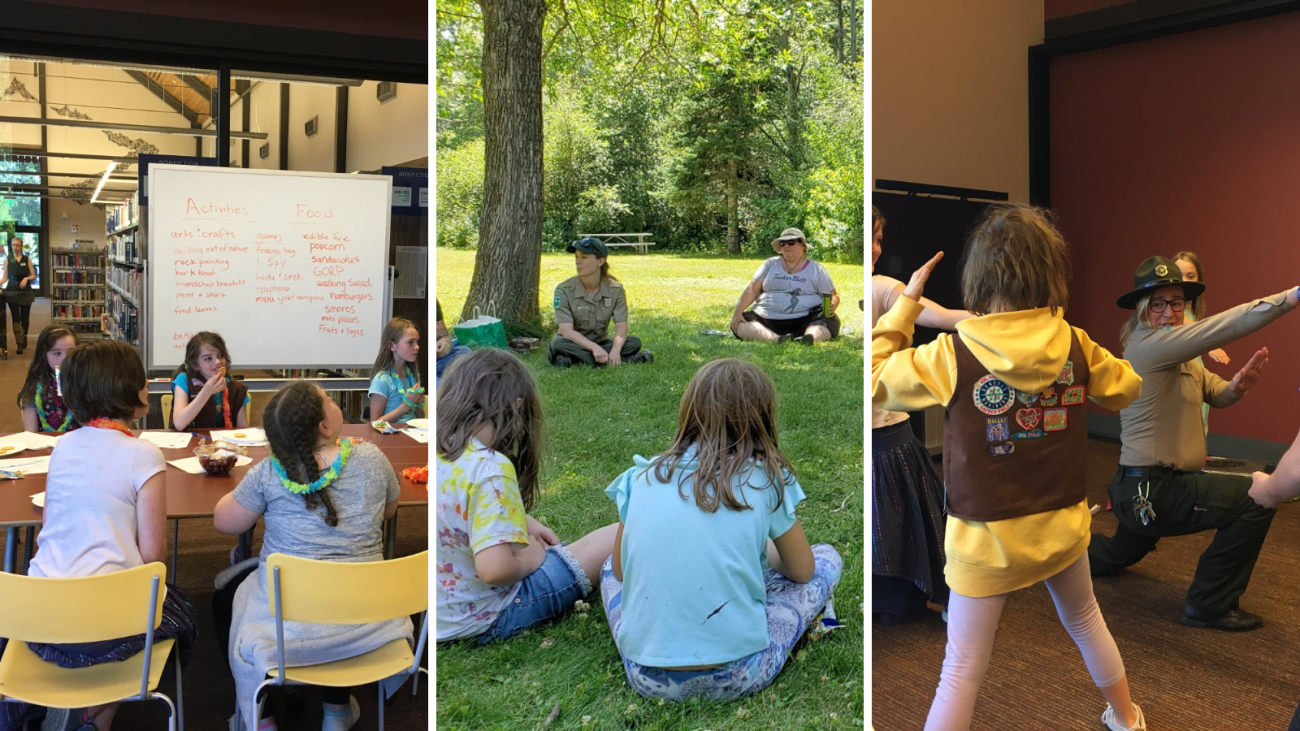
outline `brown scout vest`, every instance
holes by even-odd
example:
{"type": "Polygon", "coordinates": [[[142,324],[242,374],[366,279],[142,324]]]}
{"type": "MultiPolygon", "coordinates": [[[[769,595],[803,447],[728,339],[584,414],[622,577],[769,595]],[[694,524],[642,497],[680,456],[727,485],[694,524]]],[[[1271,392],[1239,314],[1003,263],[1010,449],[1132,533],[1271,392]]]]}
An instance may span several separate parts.
{"type": "MultiPolygon", "coordinates": [[[[208,397],[198,413],[186,429],[212,428],[219,429],[226,429],[223,413],[217,410],[215,397],[208,397]]],[[[228,383],[225,391],[222,395],[222,399],[229,399],[231,410],[231,426],[234,427],[239,409],[243,408],[245,398],[248,392],[247,387],[240,381],[231,377],[227,376],[228,383]]],[[[202,390],[202,383],[196,385],[186,372],[187,392],[191,400],[202,390]]],[[[175,430],[174,411],[172,421],[175,430]]]]}
{"type": "Polygon", "coordinates": [[[957,363],[957,380],[954,395],[946,408],[944,435],[944,477],[948,513],[958,518],[977,521],[996,521],[1066,508],[1082,502],[1086,498],[1087,412],[1085,401],[1090,371],[1076,335],[1072,332],[1068,360],[1057,378],[1042,394],[1021,393],[988,372],[957,334],[952,335],[957,363]],[[1022,434],[1040,435],[1027,439],[1022,434]]]}

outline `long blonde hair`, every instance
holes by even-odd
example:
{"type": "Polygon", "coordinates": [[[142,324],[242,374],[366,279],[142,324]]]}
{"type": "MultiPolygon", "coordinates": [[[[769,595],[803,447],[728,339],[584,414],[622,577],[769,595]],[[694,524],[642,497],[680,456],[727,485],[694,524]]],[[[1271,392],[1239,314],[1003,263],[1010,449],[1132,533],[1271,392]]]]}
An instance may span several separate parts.
{"type": "MultiPolygon", "coordinates": [[[[1197,274],[1197,281],[1203,282],[1204,278],[1202,265],[1200,259],[1194,252],[1185,250],[1179,252],[1172,258],[1176,264],[1178,260],[1185,260],[1193,265],[1197,274]]],[[[1188,302],[1188,309],[1196,321],[1203,320],[1206,310],[1206,306],[1203,292],[1202,294],[1188,302]]]]}
{"type": "Polygon", "coordinates": [[[1154,330],[1149,318],[1149,305],[1155,291],[1148,291],[1140,296],[1136,304],[1136,309],[1133,314],[1121,329],[1120,338],[1121,353],[1126,348],[1129,340],[1140,324],[1150,330],[1154,330]]]}
{"type": "Polygon", "coordinates": [[[661,482],[669,482],[677,468],[688,469],[682,464],[686,452],[694,445],[696,467],[680,484],[679,493],[684,500],[689,483],[696,506],[708,513],[715,513],[720,506],[735,511],[753,509],[733,487],[733,482],[745,479],[751,470],[760,469],[767,478],[770,489],[776,490],[775,510],[783,501],[785,487],[795,481],[793,467],[779,449],[775,419],[776,389],[770,378],[757,366],[731,357],[708,362],[693,375],[681,399],[678,429],[670,448],[653,461],[654,477],[661,482]]]}

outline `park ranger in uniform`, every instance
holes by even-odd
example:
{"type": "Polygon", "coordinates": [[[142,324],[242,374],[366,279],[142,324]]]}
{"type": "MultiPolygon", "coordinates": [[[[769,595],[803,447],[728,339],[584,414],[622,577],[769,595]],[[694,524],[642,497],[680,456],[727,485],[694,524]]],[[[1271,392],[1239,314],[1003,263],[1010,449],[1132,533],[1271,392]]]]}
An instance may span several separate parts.
{"type": "Polygon", "coordinates": [[[556,286],[553,303],[559,333],[550,344],[548,358],[552,364],[564,368],[580,363],[597,366],[653,362],[652,353],[643,350],[639,339],[628,334],[627,306],[624,288],[608,271],[608,249],[601,239],[587,237],[569,244],[567,251],[575,254],[576,275],[556,286]],[[616,327],[614,337],[610,340],[608,332],[611,319],[616,327]]]}

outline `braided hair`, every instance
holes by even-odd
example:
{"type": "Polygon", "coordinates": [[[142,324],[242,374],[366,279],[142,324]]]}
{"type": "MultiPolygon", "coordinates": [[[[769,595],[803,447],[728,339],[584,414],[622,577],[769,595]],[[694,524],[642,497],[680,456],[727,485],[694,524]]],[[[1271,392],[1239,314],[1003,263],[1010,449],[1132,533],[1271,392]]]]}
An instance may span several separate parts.
{"type": "MultiPolygon", "coordinates": [[[[316,386],[305,381],[294,381],[279,390],[269,401],[263,413],[263,426],[273,454],[281,464],[287,476],[293,481],[308,484],[319,478],[322,471],[317,463],[316,454],[319,436],[319,424],[325,420],[324,393],[316,386]]],[[[328,493],[329,487],[304,495],[306,509],[318,514],[323,506],[325,512],[323,519],[328,526],[337,527],[338,517],[328,493]]]]}

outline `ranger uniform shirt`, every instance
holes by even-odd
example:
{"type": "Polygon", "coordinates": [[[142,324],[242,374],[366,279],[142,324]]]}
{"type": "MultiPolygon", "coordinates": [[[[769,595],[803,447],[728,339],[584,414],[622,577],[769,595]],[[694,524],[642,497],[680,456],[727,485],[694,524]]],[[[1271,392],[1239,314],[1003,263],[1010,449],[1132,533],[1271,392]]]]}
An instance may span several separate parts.
{"type": "Polygon", "coordinates": [[[627,306],[624,288],[621,283],[611,278],[603,279],[596,293],[588,293],[577,275],[556,286],[553,303],[556,324],[571,323],[577,332],[593,342],[606,339],[611,319],[616,323],[627,321],[627,306]]]}

